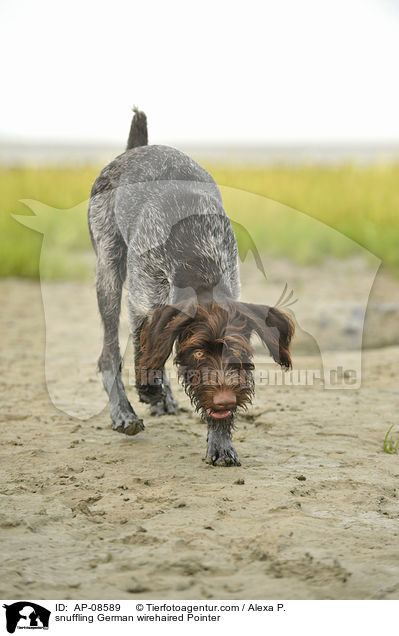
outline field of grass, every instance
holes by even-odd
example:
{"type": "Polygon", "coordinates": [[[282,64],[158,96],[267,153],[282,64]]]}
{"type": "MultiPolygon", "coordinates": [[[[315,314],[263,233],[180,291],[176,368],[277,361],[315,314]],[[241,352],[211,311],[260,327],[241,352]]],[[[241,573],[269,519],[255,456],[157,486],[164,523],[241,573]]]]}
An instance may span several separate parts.
{"type": "MultiPolygon", "coordinates": [[[[317,262],[326,256],[344,257],[350,255],[355,246],[335,232],[328,231],[328,227],[334,228],[382,259],[385,265],[399,275],[399,164],[320,166],[313,165],[291,166],[229,166],[207,164],[208,168],[222,189],[226,209],[234,221],[244,225],[253,238],[258,250],[272,256],[288,256],[302,263],[317,262]],[[306,212],[308,220],[302,215],[292,211],[306,212]],[[316,223],[311,219],[317,219],[323,223],[316,223]]],[[[45,269],[42,262],[41,272],[50,278],[87,278],[93,275],[93,261],[86,221],[86,204],[91,186],[100,169],[94,167],[64,168],[3,168],[0,173],[0,276],[20,276],[34,278],[39,277],[39,261],[43,235],[16,222],[10,214],[32,214],[28,207],[19,201],[24,198],[39,202],[50,208],[31,203],[31,207],[40,214],[40,229],[45,233],[45,269]]]]}

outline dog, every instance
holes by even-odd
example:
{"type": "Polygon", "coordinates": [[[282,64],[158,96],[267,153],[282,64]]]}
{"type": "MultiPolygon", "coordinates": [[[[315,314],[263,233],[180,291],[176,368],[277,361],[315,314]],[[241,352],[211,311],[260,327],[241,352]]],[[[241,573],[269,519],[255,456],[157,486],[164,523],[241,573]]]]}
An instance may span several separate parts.
{"type": "Polygon", "coordinates": [[[209,173],[184,153],[168,146],[148,144],[147,119],[144,113],[135,108],[126,151],[104,168],[93,185],[89,204],[88,217],[91,240],[97,256],[96,291],[104,332],[103,346],[98,365],[108,395],[113,430],[133,436],[144,429],[143,421],[136,414],[127,397],[121,376],[121,360],[118,333],[122,286],[128,277],[128,313],[135,350],[136,386],[140,401],[149,404],[151,415],[175,414],[179,411],[163,366],[174,348],[179,377],[192,403],[208,426],[206,463],[223,466],[241,465],[231,439],[236,410],[250,405],[254,393],[252,333],[258,335],[276,362],[286,369],[291,367],[290,344],[295,329],[290,316],[275,307],[239,302],[240,286],[237,243],[231,223],[224,209],[219,188],[209,173]]]}

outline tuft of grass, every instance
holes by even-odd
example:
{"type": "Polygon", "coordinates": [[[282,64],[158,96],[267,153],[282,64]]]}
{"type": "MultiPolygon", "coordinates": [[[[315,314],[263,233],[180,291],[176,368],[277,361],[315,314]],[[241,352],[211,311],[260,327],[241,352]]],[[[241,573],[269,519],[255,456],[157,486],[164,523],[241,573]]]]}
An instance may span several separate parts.
{"type": "Polygon", "coordinates": [[[388,437],[394,425],[393,423],[389,428],[385,436],[383,446],[385,452],[389,454],[398,454],[399,440],[395,442],[393,441],[392,436],[388,437]]]}
{"type": "MultiPolygon", "coordinates": [[[[347,165],[330,166],[308,165],[291,166],[283,165],[236,165],[204,164],[222,188],[226,210],[233,220],[243,225],[250,233],[259,251],[271,256],[285,256],[304,264],[316,263],[329,256],[343,258],[351,255],[355,247],[350,241],[342,240],[340,232],[382,259],[385,265],[399,275],[399,164],[347,165]],[[274,201],[306,214],[296,215],[284,213],[283,206],[277,206],[274,201]],[[328,228],[333,228],[339,232],[331,232],[328,228]]],[[[71,210],[89,198],[91,186],[100,170],[96,166],[76,167],[27,167],[0,167],[0,276],[39,277],[39,264],[43,235],[19,224],[10,214],[30,214],[21,199],[36,200],[60,210],[71,210]]],[[[90,243],[85,211],[83,207],[68,226],[62,224],[56,213],[46,221],[46,235],[49,239],[46,263],[46,276],[50,278],[87,278],[93,275],[92,249],[90,243]]]]}

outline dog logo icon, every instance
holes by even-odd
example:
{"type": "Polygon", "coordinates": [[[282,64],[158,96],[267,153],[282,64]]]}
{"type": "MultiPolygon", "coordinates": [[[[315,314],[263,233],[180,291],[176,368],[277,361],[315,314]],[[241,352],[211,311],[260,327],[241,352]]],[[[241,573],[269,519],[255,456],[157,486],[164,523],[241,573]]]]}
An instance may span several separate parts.
{"type": "Polygon", "coordinates": [[[16,628],[21,629],[48,629],[49,621],[51,612],[47,609],[37,604],[30,601],[20,601],[9,605],[5,604],[3,606],[6,611],[6,626],[8,633],[14,634],[16,628]]]}

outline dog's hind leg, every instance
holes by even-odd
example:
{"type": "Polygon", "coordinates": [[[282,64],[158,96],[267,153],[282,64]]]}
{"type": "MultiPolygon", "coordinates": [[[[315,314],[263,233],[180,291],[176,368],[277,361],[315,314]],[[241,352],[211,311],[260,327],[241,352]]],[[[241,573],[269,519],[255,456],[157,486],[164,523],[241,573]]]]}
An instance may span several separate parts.
{"type": "Polygon", "coordinates": [[[165,369],[162,369],[162,377],[155,379],[151,384],[141,380],[138,376],[138,370],[140,355],[140,328],[136,328],[134,337],[135,355],[136,381],[136,386],[139,396],[140,401],[150,405],[150,414],[154,416],[169,414],[177,415],[179,407],[173,395],[171,386],[165,369]]]}
{"type": "Polygon", "coordinates": [[[115,232],[107,235],[106,239],[96,240],[97,262],[97,269],[96,284],[98,304],[104,328],[104,336],[103,349],[98,363],[99,369],[102,373],[103,384],[109,396],[111,416],[113,422],[112,429],[133,436],[145,428],[142,420],[138,418],[127,397],[121,375],[121,359],[118,334],[122,289],[123,283],[126,277],[126,247],[119,234],[115,232]]]}
{"type": "Polygon", "coordinates": [[[144,402],[150,402],[150,414],[154,416],[169,414],[176,415],[179,410],[179,406],[174,398],[168,377],[164,369],[162,372],[162,381],[158,395],[151,395],[149,400],[149,394],[141,389],[139,389],[140,400],[144,402]]]}
{"type": "Polygon", "coordinates": [[[173,414],[177,414],[180,408],[178,404],[173,395],[171,386],[165,370],[163,370],[163,383],[162,402],[154,405],[150,409],[150,413],[153,415],[161,415],[162,413],[173,414]]]}

